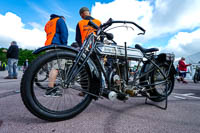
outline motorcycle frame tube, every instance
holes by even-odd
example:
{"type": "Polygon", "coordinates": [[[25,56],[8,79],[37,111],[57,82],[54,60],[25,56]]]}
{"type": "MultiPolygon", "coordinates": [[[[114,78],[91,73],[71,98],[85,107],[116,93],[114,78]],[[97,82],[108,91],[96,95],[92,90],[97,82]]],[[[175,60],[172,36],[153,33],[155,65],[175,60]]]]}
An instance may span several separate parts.
{"type": "Polygon", "coordinates": [[[88,40],[87,38],[85,42],[84,40],[84,43],[81,48],[81,49],[76,57],[73,65],[70,71],[69,72],[69,76],[68,74],[69,80],[65,81],[67,85],[68,84],[72,81],[71,80],[77,75],[75,74],[78,74],[85,64],[89,58],[93,51],[94,47],[93,45],[95,44],[92,42],[92,47],[89,52],[88,55],[87,54],[85,58],[84,56],[83,62],[79,68],[78,69],[77,71],[76,67],[77,65],[80,60],[83,56],[83,54],[89,46],[88,47],[89,43],[87,42],[89,42],[91,37],[95,37],[91,35],[93,34],[90,34],[88,38],[88,40]]]}
{"type": "Polygon", "coordinates": [[[127,46],[126,41],[124,45],[125,45],[125,56],[126,70],[126,77],[127,79],[124,80],[126,80],[126,84],[128,84],[128,78],[129,79],[128,76],[128,68],[129,68],[127,54],[127,46]]]}

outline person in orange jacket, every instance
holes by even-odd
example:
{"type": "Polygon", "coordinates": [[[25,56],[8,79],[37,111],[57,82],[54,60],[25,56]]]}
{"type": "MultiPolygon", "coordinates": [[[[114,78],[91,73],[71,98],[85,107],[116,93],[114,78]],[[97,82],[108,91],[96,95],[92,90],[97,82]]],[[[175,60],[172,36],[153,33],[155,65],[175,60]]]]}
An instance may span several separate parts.
{"type": "Polygon", "coordinates": [[[47,22],[45,26],[46,38],[45,46],[51,45],[52,44],[63,45],[67,45],[68,39],[68,29],[66,24],[65,23],[65,18],[62,16],[57,15],[55,14],[51,14],[50,16],[50,20],[47,22]]]}
{"type": "MultiPolygon", "coordinates": [[[[92,17],[91,16],[88,8],[86,7],[82,7],[79,11],[80,17],[81,15],[82,20],[79,21],[76,27],[76,35],[75,39],[77,43],[74,43],[72,46],[76,48],[80,49],[84,41],[90,33],[94,32],[95,30],[95,29],[88,25],[88,23],[91,19],[98,27],[99,25],[100,27],[101,23],[99,20],[92,17]]],[[[85,93],[81,92],[80,91],[79,96],[84,96],[84,94],[85,93]]]]}
{"type": "MultiPolygon", "coordinates": [[[[52,44],[61,45],[67,45],[68,41],[68,30],[67,26],[65,22],[65,18],[62,16],[57,15],[53,14],[51,14],[50,17],[50,19],[46,24],[44,29],[46,33],[46,39],[45,46],[52,45],[52,44]]],[[[62,95],[59,90],[59,88],[55,88],[55,84],[54,86],[58,73],[58,69],[57,61],[53,60],[50,64],[52,68],[49,74],[49,79],[48,88],[45,94],[45,96],[52,97],[57,97],[62,96],[62,95]]]]}
{"type": "Polygon", "coordinates": [[[76,27],[76,35],[75,39],[78,44],[79,47],[81,47],[84,41],[90,33],[95,31],[95,29],[89,26],[88,23],[91,19],[98,27],[99,25],[100,27],[101,23],[99,20],[92,17],[91,16],[88,8],[86,7],[82,7],[79,11],[80,17],[81,15],[82,20],[79,21],[76,27]]]}

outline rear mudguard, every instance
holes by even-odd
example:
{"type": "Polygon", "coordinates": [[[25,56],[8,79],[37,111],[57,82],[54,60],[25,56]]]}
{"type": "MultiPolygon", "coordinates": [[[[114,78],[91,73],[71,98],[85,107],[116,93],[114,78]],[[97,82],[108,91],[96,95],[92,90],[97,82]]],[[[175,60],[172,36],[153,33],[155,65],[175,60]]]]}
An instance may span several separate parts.
{"type": "MultiPolygon", "coordinates": [[[[94,94],[99,96],[100,90],[100,75],[98,70],[93,60],[91,59],[93,58],[89,58],[87,62],[88,65],[90,70],[91,78],[92,78],[91,81],[91,92],[94,94]]],[[[33,54],[38,54],[45,51],[50,50],[66,50],[67,53],[67,51],[72,52],[78,54],[79,51],[76,49],[70,46],[60,45],[51,45],[43,47],[42,47],[34,51],[33,54]]],[[[97,99],[97,97],[92,97],[95,99],[97,99]]],[[[83,55],[83,59],[85,56],[86,55],[83,55]]]]}
{"type": "MultiPolygon", "coordinates": [[[[158,64],[164,63],[165,64],[170,64],[172,60],[173,62],[174,58],[173,60],[174,56],[175,55],[166,53],[162,53],[158,55],[157,55],[153,58],[155,58],[155,63],[158,64]]],[[[145,61],[144,64],[141,69],[141,75],[151,70],[153,70],[151,69],[155,66],[149,62],[151,61],[145,61]]],[[[175,76],[176,72],[176,70],[173,64],[172,65],[170,71],[170,75],[171,75],[175,76]]],[[[143,81],[148,80],[149,77],[148,74],[147,75],[141,78],[140,81],[143,81]]]]}
{"type": "Polygon", "coordinates": [[[170,53],[162,53],[158,55],[156,59],[156,62],[161,63],[165,63],[170,64],[172,61],[171,71],[170,69],[170,74],[175,76],[177,72],[174,66],[173,62],[175,58],[175,55],[170,53]]]}

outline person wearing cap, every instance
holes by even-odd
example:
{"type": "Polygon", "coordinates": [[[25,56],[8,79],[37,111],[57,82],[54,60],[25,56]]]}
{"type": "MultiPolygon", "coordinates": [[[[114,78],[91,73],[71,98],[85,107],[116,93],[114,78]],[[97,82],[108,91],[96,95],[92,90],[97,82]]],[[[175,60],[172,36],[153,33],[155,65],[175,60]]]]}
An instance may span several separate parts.
{"type": "MultiPolygon", "coordinates": [[[[68,29],[65,22],[65,18],[62,16],[57,15],[55,14],[51,14],[50,17],[50,19],[46,24],[44,29],[46,33],[46,39],[45,46],[52,45],[52,44],[61,45],[67,45],[68,41],[68,29]]],[[[54,86],[58,73],[58,65],[56,60],[54,60],[50,63],[48,64],[53,68],[50,71],[49,75],[48,84],[48,88],[45,94],[45,96],[52,97],[58,97],[63,95],[60,93],[59,92],[59,88],[54,88],[54,86]]]]}
{"type": "Polygon", "coordinates": [[[79,11],[79,13],[82,19],[83,20],[79,21],[76,27],[76,35],[75,39],[79,46],[80,47],[81,47],[85,39],[89,34],[95,31],[95,29],[89,26],[88,23],[91,19],[97,26],[100,26],[101,22],[99,20],[92,17],[91,16],[88,8],[86,7],[82,7],[79,11]]]}
{"type": "Polygon", "coordinates": [[[179,76],[180,78],[176,80],[181,81],[184,83],[186,83],[188,82],[183,79],[187,76],[186,75],[187,67],[191,65],[192,64],[187,64],[185,63],[185,59],[183,56],[180,61],[179,59],[178,65],[179,63],[178,67],[179,71],[179,76]]]}
{"type": "MultiPolygon", "coordinates": [[[[80,49],[84,41],[90,33],[94,32],[95,30],[95,29],[89,26],[88,23],[91,20],[98,26],[102,25],[100,24],[102,23],[98,20],[92,17],[91,16],[88,8],[86,7],[82,7],[79,11],[80,17],[81,15],[82,20],[79,21],[76,27],[76,35],[75,39],[77,43],[77,45],[72,44],[74,45],[71,46],[75,45],[74,46],[78,47],[78,49],[80,49]]],[[[81,92],[80,91],[79,96],[84,96],[84,94],[85,93],[81,92]]]]}

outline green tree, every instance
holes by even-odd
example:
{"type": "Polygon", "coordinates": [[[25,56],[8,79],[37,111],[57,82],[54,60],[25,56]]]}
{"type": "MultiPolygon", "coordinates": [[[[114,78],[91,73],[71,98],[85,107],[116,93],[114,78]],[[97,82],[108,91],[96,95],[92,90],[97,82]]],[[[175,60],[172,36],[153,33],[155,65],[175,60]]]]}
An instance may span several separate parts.
{"type": "MultiPolygon", "coordinates": [[[[41,54],[37,55],[32,54],[33,50],[24,49],[20,48],[19,51],[19,58],[18,65],[21,66],[22,66],[26,59],[30,60],[29,61],[30,64],[36,57],[40,55],[41,54]]],[[[2,50],[6,48],[0,48],[0,61],[2,62],[6,62],[7,63],[6,53],[2,52],[4,51],[2,50]]]]}
{"type": "Polygon", "coordinates": [[[2,51],[6,48],[0,48],[0,60],[2,63],[5,62],[7,63],[6,53],[5,53],[2,51]]]}

